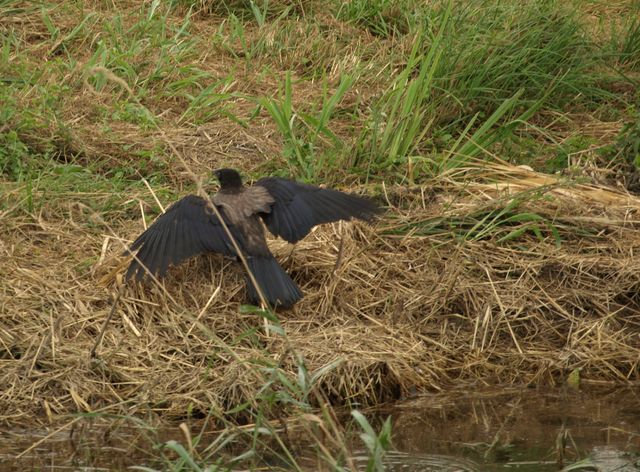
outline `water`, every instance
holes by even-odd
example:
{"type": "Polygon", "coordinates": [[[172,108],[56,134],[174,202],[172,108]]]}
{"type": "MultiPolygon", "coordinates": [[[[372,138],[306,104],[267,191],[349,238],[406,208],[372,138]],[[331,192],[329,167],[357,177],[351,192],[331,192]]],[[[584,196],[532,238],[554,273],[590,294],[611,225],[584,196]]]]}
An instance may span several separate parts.
{"type": "MultiPolygon", "coordinates": [[[[640,391],[618,389],[576,392],[560,390],[542,392],[530,389],[524,390],[478,393],[463,393],[427,396],[397,404],[377,414],[367,413],[374,425],[379,425],[388,414],[392,417],[394,450],[387,454],[385,460],[386,470],[393,472],[405,471],[426,472],[533,472],[560,471],[562,462],[566,472],[573,471],[625,472],[640,471],[640,391]]],[[[78,419],[73,425],[58,432],[13,429],[9,431],[0,428],[0,471],[17,470],[125,470],[132,465],[162,466],[152,459],[158,453],[151,444],[173,439],[184,442],[184,437],[176,426],[159,432],[142,428],[131,428],[129,423],[118,423],[105,427],[89,419],[78,419]],[[26,451],[19,460],[15,456],[26,451]]],[[[357,437],[355,425],[348,425],[354,433],[355,462],[361,470],[365,469],[367,458],[357,437]]]]}
{"type": "Polygon", "coordinates": [[[393,442],[397,452],[388,455],[387,470],[394,471],[556,471],[561,470],[560,463],[570,469],[569,465],[582,461],[591,468],[573,469],[596,471],[640,471],[640,391],[628,389],[614,389],[607,391],[577,392],[560,390],[543,392],[527,390],[482,394],[467,394],[425,397],[398,405],[387,412],[393,419],[393,442]]]}

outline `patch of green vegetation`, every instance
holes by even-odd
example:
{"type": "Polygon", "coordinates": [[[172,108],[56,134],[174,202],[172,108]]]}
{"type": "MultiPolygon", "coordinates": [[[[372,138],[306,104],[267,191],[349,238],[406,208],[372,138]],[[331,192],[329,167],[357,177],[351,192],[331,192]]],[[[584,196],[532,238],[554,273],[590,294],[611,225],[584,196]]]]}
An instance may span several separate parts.
{"type": "MultiPolygon", "coordinates": [[[[110,166],[110,171],[106,173],[102,172],[104,165],[100,160],[87,165],[82,156],[62,155],[59,150],[52,149],[42,152],[33,149],[20,140],[16,130],[0,134],[0,175],[5,181],[6,198],[0,199],[0,208],[32,214],[45,207],[52,211],[57,211],[66,207],[70,204],[81,204],[106,218],[112,216],[121,216],[122,211],[136,203],[130,201],[123,205],[127,195],[145,195],[144,199],[153,201],[140,179],[140,172],[145,166],[141,163],[155,159],[152,152],[141,152],[137,167],[110,166]]],[[[163,174],[157,173],[148,177],[150,184],[159,187],[155,193],[170,201],[175,199],[175,194],[164,186],[166,179],[163,174]]]]}
{"type": "Polygon", "coordinates": [[[139,125],[144,130],[149,130],[155,128],[157,125],[156,117],[145,107],[137,103],[132,103],[127,101],[125,102],[121,102],[116,105],[116,110],[112,112],[111,119],[117,121],[124,121],[139,125]]]}
{"type": "MultiPolygon", "coordinates": [[[[353,55],[353,41],[359,40],[348,33],[334,28],[325,19],[310,15],[302,22],[285,10],[280,15],[267,20],[256,13],[254,21],[245,21],[233,14],[223,20],[212,38],[213,43],[223,52],[238,60],[242,60],[247,70],[254,71],[262,67],[267,67],[294,72],[301,78],[310,79],[322,79],[341,62],[348,62],[353,55]]],[[[371,45],[365,44],[357,47],[365,50],[371,45]]],[[[364,51],[358,53],[354,56],[367,55],[364,51]]]]}
{"type": "MultiPolygon", "coordinates": [[[[99,19],[96,13],[90,12],[85,15],[83,11],[76,6],[71,4],[64,4],[61,9],[59,5],[43,4],[40,9],[40,13],[41,19],[46,28],[49,35],[49,42],[51,46],[47,53],[51,56],[57,55],[63,53],[68,56],[69,48],[74,41],[86,39],[92,29],[99,23],[99,19]],[[57,15],[61,13],[60,10],[69,14],[80,17],[78,23],[67,33],[63,32],[60,27],[56,25],[56,21],[52,14],[53,12],[57,15]]],[[[73,61],[70,61],[69,68],[73,67],[73,61]]]]}
{"type": "MultiPolygon", "coordinates": [[[[432,46],[426,55],[419,54],[419,49],[422,45],[422,32],[418,37],[407,61],[407,65],[401,72],[385,94],[375,106],[371,122],[360,139],[361,151],[356,155],[353,163],[354,167],[363,166],[367,169],[379,170],[406,163],[410,156],[415,155],[418,147],[430,128],[435,112],[435,105],[431,100],[433,84],[433,77],[443,52],[441,42],[445,28],[443,24],[437,36],[432,40],[432,46]]],[[[445,24],[448,20],[448,14],[442,19],[445,24]]]]}
{"type": "MultiPolygon", "coordinates": [[[[338,153],[342,165],[367,174],[403,169],[399,175],[413,180],[424,174],[436,174],[450,167],[456,167],[490,148],[493,144],[508,140],[511,133],[541,109],[557,109],[576,101],[595,108],[613,96],[598,85],[601,76],[597,72],[600,63],[594,46],[586,37],[575,11],[550,0],[517,7],[507,2],[491,1],[479,6],[472,4],[450,11],[441,4],[423,8],[425,21],[412,25],[413,47],[401,69],[390,82],[386,92],[376,98],[363,122],[362,131],[352,149],[338,153]],[[444,149],[442,136],[448,136],[444,149]]],[[[275,119],[285,139],[285,158],[293,155],[304,176],[309,174],[308,157],[317,155],[308,142],[294,139],[289,120],[275,119]]],[[[367,4],[373,13],[369,16],[379,18],[385,2],[367,4]]],[[[360,11],[365,17],[364,4],[349,2],[343,11],[360,11]]],[[[360,70],[353,75],[356,86],[363,78],[360,70]]],[[[571,144],[571,150],[560,149],[557,154],[574,152],[575,146],[571,144]]],[[[323,166],[316,166],[313,172],[318,173],[323,166]]]]}
{"type": "Polygon", "coordinates": [[[617,61],[620,66],[632,71],[640,71],[640,7],[636,6],[623,20],[621,24],[614,22],[611,23],[611,30],[609,33],[609,41],[605,48],[605,54],[609,54],[617,61]]]}
{"type": "Polygon", "coordinates": [[[147,89],[161,83],[165,85],[180,77],[178,66],[194,59],[194,52],[197,44],[189,32],[191,22],[188,13],[181,24],[175,25],[169,16],[172,10],[171,6],[162,8],[160,2],[155,1],[150,5],[148,10],[139,12],[137,21],[131,25],[128,17],[118,14],[102,25],[102,32],[95,44],[92,54],[86,62],[85,69],[89,75],[89,80],[97,90],[102,90],[109,80],[103,75],[91,75],[92,70],[98,68],[105,69],[115,74],[123,80],[142,97],[147,89]]]}
{"type": "Polygon", "coordinates": [[[289,14],[295,17],[309,13],[313,10],[314,5],[313,1],[305,0],[298,0],[294,2],[274,0],[181,0],[181,3],[189,7],[206,12],[228,17],[234,16],[243,21],[249,21],[253,19],[259,22],[264,22],[272,19],[276,17],[280,17],[284,14],[289,14]]]}
{"type": "Polygon", "coordinates": [[[350,413],[363,431],[360,436],[368,451],[369,457],[366,468],[366,472],[384,472],[386,469],[383,463],[384,453],[391,448],[391,416],[387,417],[381,428],[380,432],[376,433],[367,419],[361,412],[355,410],[350,413]]]}
{"type": "Polygon", "coordinates": [[[0,121],[3,125],[0,129],[0,174],[14,182],[22,182],[30,179],[34,169],[40,168],[40,163],[43,156],[51,154],[68,140],[68,133],[58,117],[61,97],[68,90],[64,86],[53,84],[39,85],[29,85],[27,81],[17,80],[11,82],[8,86],[0,88],[0,100],[4,104],[0,110],[0,121]]]}
{"type": "Polygon", "coordinates": [[[221,23],[215,35],[214,40],[223,50],[235,58],[244,58],[247,68],[253,68],[252,60],[261,55],[267,54],[272,57],[277,55],[283,48],[274,37],[280,32],[286,35],[289,29],[285,20],[288,16],[290,8],[288,7],[278,16],[267,23],[265,14],[259,9],[255,8],[251,10],[257,25],[257,34],[250,35],[250,30],[253,25],[249,25],[234,13],[230,13],[228,18],[221,23]]]}
{"type": "Polygon", "coordinates": [[[178,123],[191,123],[197,125],[207,122],[217,116],[225,116],[240,125],[246,126],[244,122],[234,115],[226,104],[230,100],[236,96],[230,90],[233,84],[232,76],[228,78],[214,82],[192,95],[186,91],[180,94],[188,100],[188,106],[178,119],[178,123]]]}
{"type": "Polygon", "coordinates": [[[28,166],[28,159],[30,158],[27,146],[21,141],[15,131],[10,131],[5,133],[0,134],[0,175],[6,176],[10,181],[20,181],[24,179],[28,166]]]}
{"type": "Polygon", "coordinates": [[[46,83],[39,83],[43,73],[39,71],[32,71],[29,76],[19,80],[15,80],[5,86],[0,86],[0,100],[3,104],[0,114],[0,123],[4,124],[5,128],[15,132],[20,140],[40,150],[45,151],[64,145],[68,140],[69,136],[67,128],[59,116],[60,103],[65,95],[69,92],[69,88],[64,84],[46,83]]]}
{"type": "Polygon", "coordinates": [[[126,161],[123,160],[115,165],[106,165],[98,161],[92,164],[92,168],[106,177],[111,178],[116,178],[133,181],[138,181],[142,176],[149,181],[163,183],[167,181],[166,174],[170,164],[170,160],[163,146],[159,144],[150,149],[139,149],[136,144],[122,144],[122,150],[129,156],[126,161]]]}
{"type": "Polygon", "coordinates": [[[426,220],[408,222],[393,229],[392,234],[409,234],[421,236],[441,236],[445,239],[454,239],[461,242],[468,241],[491,240],[498,244],[507,244],[519,241],[528,236],[534,237],[539,243],[551,238],[556,246],[560,247],[565,236],[572,237],[577,234],[583,237],[594,236],[586,229],[559,221],[548,215],[537,213],[526,206],[537,200],[553,198],[545,193],[548,189],[536,189],[521,192],[515,195],[495,200],[489,204],[462,214],[453,214],[449,216],[430,218],[426,220]]]}
{"type": "Polygon", "coordinates": [[[420,13],[416,14],[417,7],[416,2],[409,0],[400,1],[388,0],[351,0],[338,3],[335,15],[337,19],[355,24],[364,28],[374,35],[384,37],[388,37],[399,34],[405,34],[414,29],[419,20],[420,13]]]}
{"type": "Polygon", "coordinates": [[[281,98],[277,100],[266,98],[259,99],[258,103],[268,111],[276,125],[284,141],[284,155],[294,174],[298,174],[307,181],[321,180],[325,173],[335,168],[335,151],[343,146],[341,139],[332,132],[328,125],[336,107],[353,83],[353,79],[348,75],[343,76],[335,92],[330,96],[325,83],[324,96],[318,110],[314,113],[295,111],[293,105],[291,76],[286,74],[281,98]],[[318,152],[317,148],[322,140],[332,148],[333,152],[318,152]]]}
{"type": "Polygon", "coordinates": [[[587,149],[591,146],[596,143],[595,139],[591,137],[579,135],[568,137],[564,142],[563,142],[557,146],[556,155],[545,162],[542,170],[548,173],[556,173],[569,167],[571,163],[571,156],[574,154],[587,149]]]}
{"type": "Polygon", "coordinates": [[[583,99],[613,98],[598,87],[595,69],[597,62],[595,47],[586,36],[575,11],[553,0],[546,0],[522,5],[509,2],[486,1],[481,4],[470,3],[464,7],[455,9],[450,28],[447,32],[443,46],[447,53],[444,57],[437,75],[445,91],[450,93],[463,108],[473,103],[476,110],[485,112],[492,109],[519,90],[524,89],[522,100],[537,100],[546,94],[550,84],[554,85],[552,94],[548,98],[547,106],[560,107],[578,97],[583,99]]]}
{"type": "Polygon", "coordinates": [[[548,144],[537,140],[532,135],[515,133],[504,139],[500,144],[499,155],[510,162],[519,165],[527,165],[538,170],[541,156],[543,156],[548,144]]]}
{"type": "Polygon", "coordinates": [[[220,81],[197,66],[198,51],[205,49],[203,39],[191,34],[191,15],[188,11],[181,22],[176,24],[172,5],[154,1],[148,8],[138,12],[136,23],[130,24],[130,18],[119,14],[102,25],[102,31],[91,55],[84,65],[84,73],[89,84],[97,91],[102,92],[110,85],[128,93],[127,98],[132,103],[122,104],[113,112],[114,118],[136,123],[148,129],[156,125],[163,113],[166,100],[186,102],[186,107],[178,121],[199,124],[206,122],[217,116],[225,116],[237,120],[224,103],[235,96],[228,91],[234,80],[230,77],[220,81]]]}
{"type": "Polygon", "coordinates": [[[630,111],[630,117],[620,131],[614,143],[603,149],[601,153],[605,158],[615,163],[628,165],[640,170],[640,111],[634,107],[630,111]]]}
{"type": "Polygon", "coordinates": [[[535,102],[523,101],[524,88],[517,90],[513,96],[503,101],[481,122],[477,122],[482,115],[479,111],[469,117],[464,129],[455,132],[460,134],[444,155],[429,153],[433,146],[430,135],[446,135],[449,128],[439,123],[439,112],[444,103],[438,101],[438,90],[436,78],[445,49],[445,39],[449,21],[449,10],[445,10],[441,25],[437,26],[437,35],[429,40],[430,46],[427,53],[422,55],[420,51],[425,41],[422,33],[418,35],[406,66],[374,108],[372,119],[360,138],[353,165],[365,169],[367,173],[384,171],[399,166],[406,167],[406,175],[411,181],[425,173],[439,173],[448,168],[461,166],[468,159],[474,157],[493,143],[510,135],[514,128],[528,119],[541,107],[549,91],[535,102]]]}

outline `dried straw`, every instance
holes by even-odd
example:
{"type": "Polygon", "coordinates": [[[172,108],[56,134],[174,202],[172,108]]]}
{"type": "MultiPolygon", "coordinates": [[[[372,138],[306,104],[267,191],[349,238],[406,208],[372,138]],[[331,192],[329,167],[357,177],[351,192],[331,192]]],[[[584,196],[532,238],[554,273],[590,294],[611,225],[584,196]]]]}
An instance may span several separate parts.
{"type": "Polygon", "coordinates": [[[440,181],[440,188],[429,193],[425,187],[387,189],[387,198],[395,204],[376,227],[357,224],[331,225],[318,229],[294,248],[278,239],[271,248],[307,295],[294,309],[279,314],[288,339],[263,336],[257,316],[238,312],[244,297],[244,280],[239,266],[214,255],[197,258],[171,271],[163,286],[127,287],[103,339],[100,360],[91,362],[88,354],[111,305],[115,275],[122,272],[127,262],[121,258],[122,245],[110,232],[130,240],[141,230],[140,222],[122,219],[98,230],[52,202],[35,218],[6,213],[1,216],[0,317],[0,420],[10,422],[46,412],[50,416],[108,408],[130,414],[153,410],[166,417],[184,415],[188,409],[223,411],[255,396],[265,380],[258,366],[269,360],[293,380],[298,372],[296,362],[287,352],[287,346],[303,356],[311,372],[336,362],[318,381],[318,388],[335,404],[354,402],[373,404],[420,392],[464,384],[556,384],[575,367],[581,367],[584,380],[638,382],[640,351],[640,263],[634,253],[640,244],[637,218],[638,199],[604,187],[565,184],[525,169],[504,165],[467,170],[473,179],[464,185],[440,181]],[[407,225],[443,218],[453,221],[488,207],[502,205],[519,191],[532,188],[547,192],[543,198],[525,200],[521,209],[537,213],[558,225],[564,242],[558,247],[550,235],[541,241],[531,233],[501,244],[491,236],[480,240],[453,238],[446,228],[426,235],[406,230],[407,225]],[[89,255],[96,261],[88,270],[83,262],[89,255]],[[343,236],[341,262],[335,267],[343,236]]]}

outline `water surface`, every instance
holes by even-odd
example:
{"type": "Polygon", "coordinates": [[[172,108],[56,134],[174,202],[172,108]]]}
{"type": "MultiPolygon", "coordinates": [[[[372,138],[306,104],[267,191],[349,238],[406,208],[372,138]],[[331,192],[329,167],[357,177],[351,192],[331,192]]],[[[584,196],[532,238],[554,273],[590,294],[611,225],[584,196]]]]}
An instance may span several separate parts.
{"type": "Polygon", "coordinates": [[[640,393],[632,389],[607,389],[575,391],[563,389],[542,391],[531,389],[512,391],[428,396],[399,404],[388,411],[393,419],[393,442],[397,452],[388,454],[388,470],[461,471],[557,471],[581,461],[590,467],[576,470],[624,471],[640,471],[640,393]]]}
{"type": "MultiPolygon", "coordinates": [[[[586,389],[578,392],[563,389],[542,391],[533,389],[429,395],[396,404],[379,412],[366,412],[375,426],[390,414],[392,420],[393,450],[386,455],[385,464],[388,471],[445,472],[515,471],[520,472],[572,470],[611,472],[640,472],[640,393],[632,389],[612,388],[605,390],[586,389]]],[[[106,428],[104,417],[100,422],[80,417],[73,425],[60,431],[39,429],[0,429],[0,471],[17,470],[124,470],[133,465],[143,465],[163,469],[163,464],[157,461],[158,451],[153,446],[171,438],[184,443],[184,437],[177,426],[168,426],[161,430],[131,427],[131,422],[114,421],[106,428]]],[[[359,438],[356,424],[348,424],[347,429],[353,432],[352,441],[356,465],[365,470],[367,458],[359,438]]],[[[193,421],[191,430],[196,434],[201,426],[193,421]]],[[[293,445],[292,450],[304,451],[305,447],[293,445]]],[[[210,431],[204,438],[214,438],[216,433],[210,431]]]]}

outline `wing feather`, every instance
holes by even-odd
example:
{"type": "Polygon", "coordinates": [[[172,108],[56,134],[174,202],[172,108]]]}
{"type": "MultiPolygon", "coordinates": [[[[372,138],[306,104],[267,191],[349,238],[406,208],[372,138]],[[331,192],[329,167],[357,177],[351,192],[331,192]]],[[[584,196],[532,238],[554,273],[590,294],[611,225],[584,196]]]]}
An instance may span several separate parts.
{"type": "MultiPolygon", "coordinates": [[[[193,195],[189,195],[175,203],[130,245],[130,252],[138,251],[127,271],[126,278],[136,277],[140,281],[146,274],[145,267],[153,274],[164,276],[170,265],[177,265],[190,257],[210,251],[230,256],[236,255],[232,245],[219,219],[207,209],[207,203],[203,198],[193,195]]],[[[242,248],[242,242],[240,234],[232,224],[226,222],[233,236],[242,248]]]]}
{"type": "Polygon", "coordinates": [[[260,214],[270,232],[292,243],[299,241],[307,235],[314,226],[340,220],[358,219],[366,221],[372,221],[380,210],[374,202],[366,198],[341,192],[333,189],[325,189],[315,186],[275,177],[267,177],[257,181],[254,187],[264,187],[274,200],[270,212],[260,214]]]}

